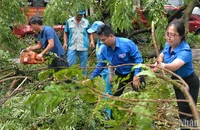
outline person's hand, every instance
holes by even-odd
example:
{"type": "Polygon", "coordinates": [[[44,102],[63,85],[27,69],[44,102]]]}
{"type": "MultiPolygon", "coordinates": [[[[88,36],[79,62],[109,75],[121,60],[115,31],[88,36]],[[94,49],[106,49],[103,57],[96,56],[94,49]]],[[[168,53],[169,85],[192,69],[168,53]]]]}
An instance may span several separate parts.
{"type": "Polygon", "coordinates": [[[157,69],[158,63],[158,61],[156,61],[153,66],[154,66],[152,69],[153,72],[157,72],[158,68],[157,69]]]}
{"type": "Polygon", "coordinates": [[[140,77],[136,76],[134,76],[133,79],[133,85],[135,88],[139,88],[140,82],[140,77]]]}
{"type": "Polygon", "coordinates": [[[31,46],[29,46],[29,47],[24,50],[28,51],[32,51],[31,46]]]}
{"type": "Polygon", "coordinates": [[[43,54],[41,53],[37,55],[36,58],[36,59],[41,60],[43,58],[43,54]]]}
{"type": "Polygon", "coordinates": [[[68,48],[68,45],[67,44],[63,44],[64,51],[65,50],[69,49],[68,48]]]}
{"type": "Polygon", "coordinates": [[[90,47],[93,48],[95,48],[95,44],[94,41],[91,41],[90,43],[90,47]]]}
{"type": "Polygon", "coordinates": [[[165,68],[165,63],[161,62],[157,65],[161,68],[165,68]]]}
{"type": "Polygon", "coordinates": [[[158,56],[157,60],[155,61],[157,62],[159,63],[164,61],[163,60],[162,56],[158,56]]]}
{"type": "Polygon", "coordinates": [[[91,79],[85,79],[87,80],[83,80],[82,83],[83,85],[87,85],[90,80],[91,79]]]}

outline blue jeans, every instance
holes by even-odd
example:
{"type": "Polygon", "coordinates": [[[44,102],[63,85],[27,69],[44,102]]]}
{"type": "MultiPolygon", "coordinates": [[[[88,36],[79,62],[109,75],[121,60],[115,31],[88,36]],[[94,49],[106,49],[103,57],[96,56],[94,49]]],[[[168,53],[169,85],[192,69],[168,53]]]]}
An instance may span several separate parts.
{"type": "Polygon", "coordinates": [[[86,75],[87,73],[86,69],[88,58],[88,51],[82,51],[72,50],[68,50],[68,53],[67,60],[69,64],[69,66],[77,64],[76,63],[76,61],[77,55],[80,61],[81,68],[85,69],[83,70],[83,74],[86,75]]]}
{"type": "MultiPolygon", "coordinates": [[[[105,75],[101,75],[104,80],[106,84],[106,89],[105,93],[111,95],[112,95],[112,85],[109,81],[109,73],[105,75]]],[[[106,112],[109,118],[111,118],[111,109],[107,108],[106,107],[106,112]]],[[[107,100],[109,99],[105,97],[105,100],[107,100]]]]}

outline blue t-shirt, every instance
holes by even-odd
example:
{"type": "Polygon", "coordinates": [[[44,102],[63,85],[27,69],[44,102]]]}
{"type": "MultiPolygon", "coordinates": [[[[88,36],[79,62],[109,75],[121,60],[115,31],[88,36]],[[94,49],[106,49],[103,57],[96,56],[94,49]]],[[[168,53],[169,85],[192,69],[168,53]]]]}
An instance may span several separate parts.
{"type": "Polygon", "coordinates": [[[189,44],[184,41],[183,41],[171,52],[170,53],[171,47],[166,41],[164,49],[162,52],[164,55],[164,63],[171,63],[176,59],[178,59],[176,58],[183,60],[185,64],[177,70],[173,72],[175,73],[181,77],[184,78],[190,75],[194,70],[194,68],[192,64],[192,54],[189,44]]]}
{"type": "Polygon", "coordinates": [[[49,50],[54,53],[56,53],[60,58],[60,56],[65,54],[65,52],[64,48],[63,48],[61,43],[56,33],[53,28],[52,28],[49,26],[42,26],[42,30],[41,34],[39,31],[38,34],[38,38],[39,40],[42,44],[43,49],[47,47],[48,43],[48,40],[53,39],[54,39],[54,48],[53,46],[52,50],[49,50]]]}
{"type": "MultiPolygon", "coordinates": [[[[102,49],[101,57],[102,61],[98,61],[97,65],[95,69],[92,74],[91,73],[90,79],[92,79],[96,76],[100,74],[103,69],[104,68],[98,68],[101,67],[106,66],[107,63],[109,63],[114,66],[120,65],[123,64],[139,64],[143,62],[143,60],[138,48],[133,41],[130,40],[125,38],[115,37],[116,38],[115,47],[114,49],[108,46],[104,46],[102,49]]],[[[132,65],[128,65],[130,66],[122,66],[116,67],[116,71],[121,74],[130,74],[128,73],[132,72],[132,65]]],[[[141,70],[141,68],[138,68],[134,69],[134,76],[138,74],[141,70]]]]}

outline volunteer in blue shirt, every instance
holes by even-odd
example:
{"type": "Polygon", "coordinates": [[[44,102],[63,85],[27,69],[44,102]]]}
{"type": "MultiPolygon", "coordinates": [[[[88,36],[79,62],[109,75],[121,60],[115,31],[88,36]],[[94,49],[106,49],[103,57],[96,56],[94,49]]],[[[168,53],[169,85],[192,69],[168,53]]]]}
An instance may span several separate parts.
{"type": "Polygon", "coordinates": [[[37,16],[32,16],[29,21],[29,25],[33,28],[34,31],[38,32],[38,39],[39,39],[38,43],[33,46],[27,48],[26,50],[30,50],[29,51],[33,50],[37,50],[43,48],[43,51],[39,54],[38,54],[36,58],[39,59],[41,59],[44,55],[45,54],[49,51],[57,54],[58,57],[60,57],[64,55],[65,53],[64,48],[63,48],[61,43],[56,33],[52,27],[48,26],[43,26],[43,22],[41,17],[37,16]]]}
{"type": "MultiPolygon", "coordinates": [[[[193,98],[195,103],[197,103],[198,94],[199,90],[199,79],[195,72],[194,73],[194,68],[192,64],[192,53],[190,47],[186,41],[185,40],[185,28],[183,23],[179,21],[172,21],[167,27],[165,36],[167,41],[165,45],[164,49],[161,54],[160,54],[158,59],[160,63],[159,65],[164,68],[168,69],[172,71],[178,75],[188,84],[189,88],[189,92],[193,98]]],[[[180,112],[190,113],[191,115],[191,111],[188,103],[182,102],[178,102],[178,108],[180,112]]],[[[185,115],[179,114],[180,119],[183,124],[186,124],[187,122],[192,120],[192,117],[189,117],[185,115]]],[[[177,99],[185,99],[184,95],[183,94],[179,89],[174,86],[175,93],[177,99]]],[[[172,76],[172,79],[176,80],[176,77],[172,76]]]]}
{"type": "Polygon", "coordinates": [[[133,70],[132,71],[133,66],[131,65],[125,65],[124,67],[122,64],[141,64],[143,61],[142,57],[139,51],[137,46],[134,43],[134,42],[128,39],[115,36],[111,26],[107,25],[103,25],[98,29],[97,34],[98,36],[105,46],[103,47],[102,48],[102,52],[100,56],[102,60],[98,62],[95,69],[92,73],[90,77],[90,79],[92,79],[103,71],[103,67],[107,65],[107,61],[111,65],[110,70],[110,74],[109,79],[111,83],[114,75],[115,73],[118,77],[117,81],[121,80],[120,81],[117,91],[112,95],[116,96],[120,96],[122,94],[125,87],[125,84],[132,82],[131,84],[133,89],[133,90],[137,91],[138,87],[145,84],[144,78],[142,77],[137,76],[137,75],[141,70],[141,68],[137,68],[133,70]],[[114,68],[114,66],[117,66],[118,66],[118,67],[114,68]],[[122,65],[121,67],[117,65],[122,65]],[[128,79],[123,79],[123,78],[127,78],[128,79]]]}
{"type": "MultiPolygon", "coordinates": [[[[105,24],[101,21],[96,21],[92,24],[91,28],[90,28],[86,31],[91,34],[92,34],[94,39],[97,39],[96,49],[96,53],[97,61],[102,61],[100,56],[102,52],[102,49],[105,45],[98,39],[96,38],[98,38],[96,34],[96,32],[101,25],[103,25],[105,24]]],[[[106,84],[106,89],[105,93],[111,95],[112,95],[112,85],[109,81],[109,70],[108,68],[104,68],[100,74],[101,76],[104,80],[106,84]]],[[[106,111],[106,112],[108,116],[108,118],[111,118],[111,110],[107,108],[106,111]]]]}

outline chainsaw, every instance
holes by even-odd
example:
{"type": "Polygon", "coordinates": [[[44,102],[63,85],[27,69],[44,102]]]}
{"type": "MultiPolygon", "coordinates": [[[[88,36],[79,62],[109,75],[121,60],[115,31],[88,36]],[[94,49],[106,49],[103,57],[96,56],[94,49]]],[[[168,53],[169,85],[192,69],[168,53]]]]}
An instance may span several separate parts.
{"type": "Polygon", "coordinates": [[[44,58],[42,58],[39,60],[36,58],[38,54],[36,52],[32,51],[28,51],[25,49],[23,49],[20,53],[20,62],[23,64],[39,64],[44,63],[44,58]]]}

